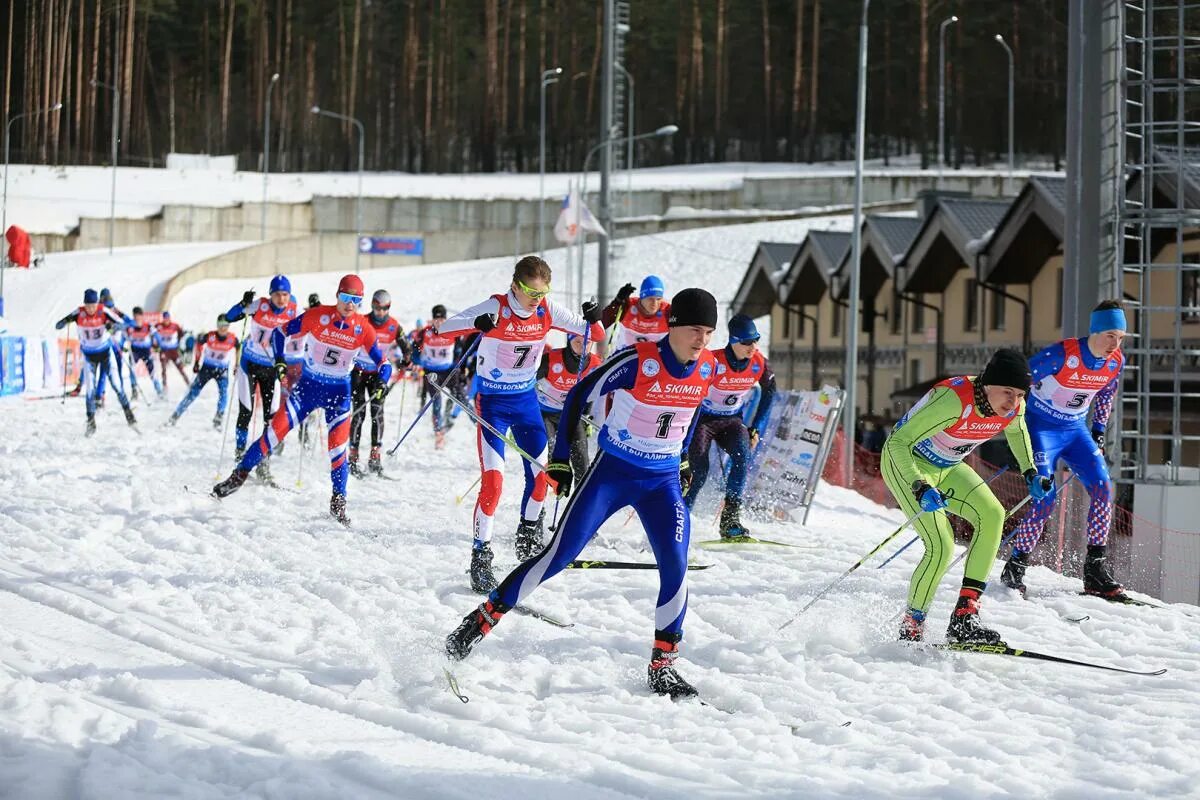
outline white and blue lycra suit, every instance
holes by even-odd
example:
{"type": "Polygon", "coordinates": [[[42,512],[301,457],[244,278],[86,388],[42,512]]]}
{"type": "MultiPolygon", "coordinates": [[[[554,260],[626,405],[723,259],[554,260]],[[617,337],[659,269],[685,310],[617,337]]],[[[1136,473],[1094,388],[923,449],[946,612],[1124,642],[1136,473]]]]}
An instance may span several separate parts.
{"type": "MultiPolygon", "coordinates": [[[[115,311],[99,303],[93,289],[84,294],[84,305],[69,313],[56,323],[56,329],[61,329],[71,322],[76,324],[83,361],[81,378],[85,386],[86,413],[89,419],[94,416],[98,397],[106,380],[111,380],[112,356],[112,345],[109,329],[109,325],[124,325],[124,319],[115,311]],[[95,312],[89,313],[86,308],[88,304],[95,305],[95,312]]],[[[128,400],[120,385],[113,384],[122,408],[129,408],[128,400]]]]}
{"type": "Polygon", "coordinates": [[[641,520],[657,562],[660,580],[655,616],[655,638],[672,644],[680,640],[687,603],[687,555],[690,533],[690,517],[683,500],[680,483],[680,463],[694,429],[696,413],[716,369],[711,354],[705,350],[696,362],[680,364],[665,338],[658,342],[643,342],[624,349],[579,382],[566,397],[551,461],[569,462],[571,435],[584,409],[601,396],[610,395],[613,403],[599,434],[599,452],[568,501],[557,531],[541,553],[518,566],[492,593],[489,599],[500,608],[513,607],[576,558],[601,525],[622,507],[632,506],[641,520]]]}

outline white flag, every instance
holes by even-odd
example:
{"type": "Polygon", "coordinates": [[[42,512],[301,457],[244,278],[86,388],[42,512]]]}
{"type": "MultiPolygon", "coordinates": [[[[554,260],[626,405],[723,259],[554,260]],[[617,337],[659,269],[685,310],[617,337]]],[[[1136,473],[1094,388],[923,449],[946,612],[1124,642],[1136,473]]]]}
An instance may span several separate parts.
{"type": "Polygon", "coordinates": [[[578,236],[580,230],[600,235],[607,236],[606,232],[586,205],[579,197],[577,190],[573,187],[564,198],[559,215],[554,227],[555,238],[560,242],[568,244],[573,243],[578,236]]]}

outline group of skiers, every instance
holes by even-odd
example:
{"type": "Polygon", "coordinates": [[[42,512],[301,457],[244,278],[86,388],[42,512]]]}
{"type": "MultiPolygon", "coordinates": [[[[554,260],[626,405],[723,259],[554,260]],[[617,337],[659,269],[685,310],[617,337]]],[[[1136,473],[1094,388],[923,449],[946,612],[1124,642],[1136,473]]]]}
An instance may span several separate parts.
{"type": "MultiPolygon", "coordinates": [[[[357,274],[342,277],[331,305],[311,295],[307,309],[298,309],[286,276],[275,276],[265,297],[247,291],[196,344],[195,381],[169,420],[173,424],[210,380],[218,384],[217,428],[225,413],[230,369],[236,364],[235,468],[212,492],[227,498],[254,472],[269,482],[268,459],[313,411],[325,415],[332,486],[330,515],[347,525],[347,476],[359,473],[358,445],[368,412],[373,422],[367,472],[381,472],[383,409],[395,368],[423,370],[422,393],[439,449],[458,411],[475,421],[481,477],[473,514],[470,586],[488,597],[445,639],[448,656],[463,659],[509,610],[573,561],[611,515],[630,505],[642,521],[661,577],[647,680],[652,691],[678,698],[697,693],[675,669],[687,606],[687,562],[692,506],[707,477],[709,446],[714,443],[730,457],[719,530],[726,540],[750,539],[741,518],[747,466],[767,424],[777,388],[753,320],[741,314],[728,320],[728,344],[709,350],[718,319],[716,298],[703,288],[685,288],[667,302],[663,282],[654,275],[623,287],[606,307],[587,301],[577,311],[551,299],[551,268],[535,255],[517,261],[507,287],[452,315],[440,305],[409,335],[390,314],[391,296],[379,289],[364,315],[365,286],[357,274]],[[492,543],[507,451],[524,459],[524,480],[514,542],[518,566],[497,582],[492,543]],[[264,430],[253,442],[249,431],[256,393],[263,406],[264,430]],[[567,501],[545,537],[548,492],[567,501]],[[566,346],[546,348],[551,330],[567,334],[566,346]],[[230,323],[245,318],[245,342],[229,331],[230,323]],[[756,389],[759,403],[747,422],[745,406],[756,389]],[[595,432],[598,454],[588,457],[589,430],[595,432]],[[606,361],[603,344],[612,328],[606,361]]],[[[1025,569],[1054,499],[1053,467],[1061,457],[1079,476],[1092,498],[1084,591],[1112,599],[1123,595],[1104,563],[1112,496],[1103,455],[1104,430],[1123,366],[1120,345],[1126,326],[1120,303],[1106,302],[1092,312],[1090,336],[1058,343],[1028,359],[1017,350],[998,350],[978,376],[962,375],[938,382],[896,425],[883,450],[881,466],[885,482],[919,533],[926,550],[912,577],[900,639],[921,641],[926,615],[954,547],[947,513],[960,516],[974,528],[958,601],[946,634],[951,642],[998,644],[1001,635],[979,622],[979,603],[999,547],[1006,510],[965,460],[978,445],[1003,432],[1025,479],[1034,505],[1021,523],[1003,574],[1003,583],[1023,592],[1025,569]]],[[[109,377],[112,330],[128,330],[136,351],[155,339],[162,351],[176,351],[178,340],[122,314],[89,289],[82,305],[57,324],[76,323],[83,352],[89,434],[94,430],[95,394],[109,377]]],[[[130,425],[135,422],[125,394],[114,384],[130,425]]]]}

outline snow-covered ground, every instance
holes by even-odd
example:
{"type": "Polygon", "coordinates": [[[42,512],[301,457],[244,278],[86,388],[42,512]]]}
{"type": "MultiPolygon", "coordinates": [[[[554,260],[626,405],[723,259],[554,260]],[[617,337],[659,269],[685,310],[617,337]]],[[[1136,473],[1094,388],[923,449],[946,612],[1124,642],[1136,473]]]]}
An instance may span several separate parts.
{"type": "MultiPolygon", "coordinates": [[[[112,170],[104,167],[69,166],[63,167],[13,164],[9,174],[7,223],[21,226],[29,232],[67,234],[79,224],[80,217],[109,217],[112,190],[112,170]]],[[[118,218],[146,218],[159,213],[164,205],[184,203],[198,206],[227,207],[245,202],[260,203],[263,198],[263,173],[196,169],[160,169],[124,167],[118,169],[115,213],[118,218]]],[[[541,187],[538,174],[424,174],[369,172],[364,175],[363,192],[367,197],[396,197],[537,199],[541,187]]],[[[782,178],[816,174],[841,175],[853,173],[853,163],[819,164],[769,163],[727,163],[635,169],[632,182],[633,190],[736,189],[748,178],[782,178]]],[[[268,178],[267,197],[270,202],[299,203],[310,201],[314,195],[351,196],[358,194],[358,173],[274,173],[268,178]]],[[[550,173],[545,176],[546,197],[563,197],[570,181],[580,177],[575,173],[550,173]]],[[[880,163],[867,164],[870,172],[884,174],[922,174],[911,158],[886,168],[880,163]]],[[[1001,169],[956,170],[955,175],[982,175],[1005,174],[1001,169]]],[[[614,179],[616,191],[624,191],[629,184],[626,172],[614,179]]],[[[588,185],[598,186],[599,178],[593,172],[588,185]]]]}
{"type": "MultiPolygon", "coordinates": [[[[396,481],[351,480],[349,531],[329,521],[326,455],[292,440],[272,463],[283,490],[252,483],[222,503],[203,494],[232,464],[210,422],[217,401],[211,385],[174,430],[160,428],[183,389],[174,375],[171,401],[137,407],[142,436],[129,431],[114,404],[100,414],[98,435],[83,440],[83,401],[0,399],[0,786],[0,798],[310,798],[645,797],[973,798],[1013,795],[1070,798],[1194,797],[1200,777],[1200,608],[1136,609],[1078,596],[1079,582],[1034,567],[1027,601],[993,583],[983,613],[1014,645],[1136,669],[1168,668],[1165,676],[1139,677],[1034,661],[913,649],[893,641],[917,547],[880,571],[870,562],[782,633],[777,626],[901,522],[895,513],[838,488],[822,487],[808,525],[755,522],[758,534],[800,547],[692,552],[691,595],[680,669],[717,708],[656,698],[644,687],[657,583],[654,571],[566,571],[533,595],[528,605],[574,623],[568,630],[511,613],[456,671],[467,705],[446,690],[440,641],[479,600],[467,587],[472,482],[478,470],[471,424],[463,418],[438,453],[425,420],[386,467],[396,481]]],[[[759,239],[797,241],[807,226],[845,225],[844,217],[690,231],[628,239],[613,284],[659,272],[671,293],[689,283],[705,286],[728,302],[759,239]]],[[[150,257],[94,268],[92,260],[26,273],[28,284],[12,290],[23,325],[39,326],[70,309],[84,285],[109,285],[124,308],[144,300],[170,271],[150,257]]],[[[390,288],[396,315],[408,324],[437,301],[458,308],[508,284],[511,258],[379,271],[366,274],[368,288],[390,288]]],[[[247,281],[210,281],[187,288],[171,308],[197,328],[238,298],[247,281]]],[[[583,556],[651,561],[642,531],[619,512],[583,556]]],[[[519,466],[511,462],[495,540],[498,574],[512,567],[519,466]]],[[[393,442],[418,409],[408,386],[389,397],[387,444],[393,442]]],[[[947,576],[929,617],[934,639],[949,616],[960,571],[947,576]]],[[[337,275],[293,275],[294,293],[331,295],[337,275]]],[[[716,536],[711,511],[694,518],[694,541],[716,536]]]]}
{"type": "MultiPolygon", "coordinates": [[[[221,436],[210,427],[216,392],[210,387],[176,429],[160,429],[171,404],[138,407],[143,435],[129,431],[114,406],[101,414],[98,435],[84,440],[82,401],[1,399],[0,570],[0,798],[153,798],[740,797],[853,798],[1019,796],[1077,798],[1194,797],[1200,774],[1200,620],[1197,608],[1132,609],[1077,596],[1079,582],[1031,568],[1029,601],[993,584],[983,612],[1014,644],[1131,668],[1168,668],[1162,677],[1138,677],[1024,660],[913,649],[893,640],[916,547],[882,571],[865,566],[782,634],[778,625],[900,522],[895,513],[838,488],[823,487],[808,525],[757,523],[757,532],[801,547],[692,553],[692,561],[713,566],[690,574],[691,599],[680,669],[717,708],[651,697],[644,684],[657,582],[653,572],[566,571],[530,597],[529,605],[575,623],[568,630],[511,614],[456,672],[469,704],[449,694],[439,642],[479,599],[467,586],[471,500],[456,504],[477,472],[472,432],[462,420],[438,454],[425,423],[386,466],[397,481],[351,480],[351,531],[328,521],[325,455],[291,440],[273,467],[285,490],[251,484],[221,503],[202,494],[230,463],[217,464],[221,436]]],[[[621,513],[609,522],[584,557],[650,561],[642,532],[621,513]]],[[[516,467],[511,465],[496,536],[498,572],[513,567],[516,467]]],[[[389,444],[418,408],[412,390],[389,401],[389,444]]],[[[929,617],[936,638],[952,607],[957,575],[947,577],[929,617]]],[[[693,541],[715,536],[710,514],[695,518],[693,541]]]]}

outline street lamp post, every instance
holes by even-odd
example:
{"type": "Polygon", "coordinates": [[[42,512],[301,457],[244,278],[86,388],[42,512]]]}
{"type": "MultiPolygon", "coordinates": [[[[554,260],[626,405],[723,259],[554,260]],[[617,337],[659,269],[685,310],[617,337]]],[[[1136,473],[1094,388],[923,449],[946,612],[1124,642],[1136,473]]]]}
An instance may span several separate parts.
{"type": "MultiPolygon", "coordinates": [[[[7,193],[8,177],[10,169],[10,137],[12,125],[22,118],[33,117],[55,112],[62,108],[62,103],[58,102],[52,106],[42,109],[18,114],[6,120],[4,138],[4,164],[3,199],[0,205],[0,239],[2,239],[7,230],[7,193]]],[[[4,315],[3,285],[4,271],[7,260],[7,253],[0,253],[0,316],[4,315]]]]}
{"type": "Polygon", "coordinates": [[[358,119],[333,112],[315,106],[310,110],[314,114],[324,116],[352,123],[357,127],[359,136],[358,159],[358,190],[355,209],[356,223],[355,258],[355,272],[358,272],[361,249],[359,241],[362,234],[362,195],[364,164],[365,140],[365,129],[363,125],[358,119]]]}
{"type": "Polygon", "coordinates": [[[869,0],[863,0],[858,57],[855,170],[853,201],[853,219],[851,268],[847,311],[845,364],[846,381],[843,417],[845,458],[845,486],[853,488],[856,412],[858,340],[862,235],[862,188],[865,151],[865,132],[867,72],[868,22],[869,0]]]}
{"type": "Polygon", "coordinates": [[[556,67],[543,72],[541,77],[540,96],[539,156],[539,166],[540,172],[539,185],[538,241],[539,257],[544,258],[545,220],[545,197],[544,182],[545,178],[546,120],[546,86],[558,82],[558,77],[563,71],[561,67],[556,67]]]}
{"type": "Polygon", "coordinates": [[[1014,162],[1014,58],[1012,50],[1000,34],[996,34],[994,38],[1006,51],[1008,59],[1008,175],[1010,186],[1013,176],[1014,162]]]}
{"type": "Polygon", "coordinates": [[[959,21],[957,15],[953,15],[941,23],[939,29],[939,79],[938,102],[938,167],[940,175],[945,163],[945,31],[948,26],[959,21]]]}
{"type": "Polygon", "coordinates": [[[626,156],[627,170],[627,188],[626,192],[627,202],[626,214],[631,213],[632,184],[634,148],[633,132],[634,128],[635,96],[635,82],[632,76],[626,68],[618,62],[614,62],[614,66],[624,75],[629,87],[629,96],[627,102],[627,132],[627,152],[626,156]]]}
{"type": "MultiPolygon", "coordinates": [[[[672,136],[679,130],[678,125],[669,124],[660,127],[653,131],[631,136],[603,140],[591,148],[586,155],[581,174],[581,190],[579,196],[581,203],[585,202],[587,187],[588,170],[592,156],[603,148],[624,143],[625,140],[634,141],[672,136]]],[[[602,301],[607,295],[607,289],[601,276],[598,282],[598,296],[602,301]]],[[[582,295],[582,273],[580,279],[580,290],[582,295]]],[[[583,251],[581,247],[580,258],[582,265],[583,251]]]]}
{"type": "Polygon", "coordinates": [[[260,213],[260,241],[266,241],[266,225],[268,193],[269,159],[270,146],[269,142],[270,130],[270,115],[272,90],[280,78],[280,73],[273,73],[267,88],[264,111],[263,160],[263,188],[262,205],[260,213]]]}
{"type": "Polygon", "coordinates": [[[110,157],[112,164],[112,173],[110,195],[110,214],[108,236],[108,243],[109,255],[113,253],[115,222],[115,204],[117,173],[120,105],[120,95],[118,86],[94,79],[89,82],[92,86],[105,88],[111,90],[113,94],[113,111],[111,127],[111,150],[110,157]]]}

